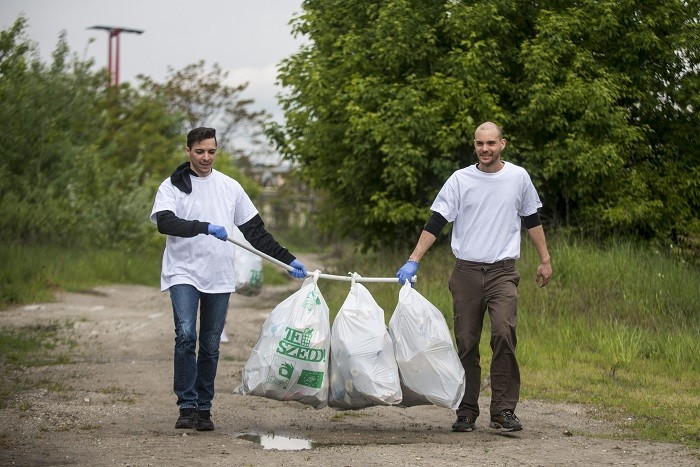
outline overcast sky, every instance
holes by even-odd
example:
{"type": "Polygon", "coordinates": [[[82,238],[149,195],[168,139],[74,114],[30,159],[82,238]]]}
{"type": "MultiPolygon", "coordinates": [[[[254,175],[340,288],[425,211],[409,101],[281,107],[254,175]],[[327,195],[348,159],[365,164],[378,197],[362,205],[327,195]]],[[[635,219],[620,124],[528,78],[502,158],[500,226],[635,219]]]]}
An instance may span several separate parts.
{"type": "Polygon", "coordinates": [[[274,96],[280,90],[274,85],[279,62],[299,49],[303,39],[294,39],[291,34],[290,20],[301,12],[301,0],[0,0],[0,28],[7,29],[22,12],[28,19],[28,36],[38,44],[42,60],[49,61],[61,31],[66,30],[69,48],[83,58],[93,58],[97,68],[107,68],[109,35],[106,31],[88,30],[91,26],[100,25],[145,30],[141,35],[124,33],[120,34],[120,82],[133,81],[140,72],[162,82],[169,66],[179,69],[203,59],[210,65],[217,63],[228,72],[232,84],[250,83],[244,97],[253,98],[256,102],[254,110],[265,109],[279,121],[282,117],[274,96]]]}

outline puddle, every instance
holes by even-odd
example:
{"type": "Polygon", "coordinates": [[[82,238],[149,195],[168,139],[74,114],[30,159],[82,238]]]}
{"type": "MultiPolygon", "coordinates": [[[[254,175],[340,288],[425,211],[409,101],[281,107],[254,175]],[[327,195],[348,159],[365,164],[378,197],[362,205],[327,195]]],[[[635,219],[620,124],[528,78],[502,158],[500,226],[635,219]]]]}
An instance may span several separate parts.
{"type": "Polygon", "coordinates": [[[260,445],[267,450],[303,450],[312,448],[313,444],[310,440],[298,438],[293,438],[274,435],[262,435],[254,433],[241,433],[235,437],[237,438],[253,442],[260,445]]]}

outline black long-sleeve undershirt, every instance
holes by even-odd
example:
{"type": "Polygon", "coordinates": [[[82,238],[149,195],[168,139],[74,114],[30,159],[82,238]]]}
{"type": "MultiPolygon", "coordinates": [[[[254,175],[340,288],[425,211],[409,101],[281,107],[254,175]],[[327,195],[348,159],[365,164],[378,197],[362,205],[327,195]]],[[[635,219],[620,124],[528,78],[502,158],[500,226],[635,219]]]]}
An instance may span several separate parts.
{"type": "MultiPolygon", "coordinates": [[[[447,223],[447,221],[440,213],[433,211],[432,215],[427,222],[424,228],[424,230],[432,234],[437,237],[447,223]]],[[[541,220],[537,211],[531,215],[521,217],[521,218],[526,229],[530,229],[541,225],[541,220]]]]}
{"type": "Polygon", "coordinates": [[[160,233],[173,236],[189,238],[201,234],[208,234],[209,222],[201,222],[197,220],[187,220],[177,217],[172,211],[164,210],[156,213],[157,228],[160,233]]]}
{"type": "Polygon", "coordinates": [[[286,264],[290,264],[296,258],[285,248],[281,246],[265,228],[264,223],[257,213],[253,218],[238,227],[247,241],[256,249],[286,264]]]}
{"type": "MultiPolygon", "coordinates": [[[[290,264],[296,258],[285,248],[280,245],[264,227],[264,223],[257,213],[253,218],[238,227],[247,241],[256,249],[286,264],[290,264]]],[[[156,213],[157,228],[160,233],[173,236],[189,238],[201,234],[208,234],[208,227],[211,223],[194,220],[187,220],[177,217],[172,211],[164,210],[156,213]]]]}
{"type": "Polygon", "coordinates": [[[423,229],[437,237],[447,223],[447,221],[439,212],[433,211],[431,216],[423,229]]]}

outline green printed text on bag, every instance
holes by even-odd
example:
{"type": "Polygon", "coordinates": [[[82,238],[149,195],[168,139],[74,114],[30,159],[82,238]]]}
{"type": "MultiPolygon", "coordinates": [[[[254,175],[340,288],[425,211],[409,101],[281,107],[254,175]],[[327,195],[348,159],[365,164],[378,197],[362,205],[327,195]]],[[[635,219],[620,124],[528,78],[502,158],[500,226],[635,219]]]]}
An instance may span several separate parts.
{"type": "Polygon", "coordinates": [[[313,332],[313,328],[307,328],[301,331],[293,328],[287,327],[285,337],[279,343],[276,352],[285,356],[309,362],[318,362],[325,361],[325,349],[309,348],[313,332]]]}

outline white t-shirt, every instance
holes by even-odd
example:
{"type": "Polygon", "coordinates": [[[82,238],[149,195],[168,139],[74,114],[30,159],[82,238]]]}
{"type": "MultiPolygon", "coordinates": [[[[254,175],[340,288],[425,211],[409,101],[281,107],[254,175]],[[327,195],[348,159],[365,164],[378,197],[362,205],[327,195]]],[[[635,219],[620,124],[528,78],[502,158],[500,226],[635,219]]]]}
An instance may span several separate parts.
{"type": "MultiPolygon", "coordinates": [[[[172,211],[177,217],[187,220],[196,220],[222,226],[229,232],[254,217],[258,212],[250,199],[238,182],[215,170],[205,177],[191,176],[192,190],[191,194],[186,194],[173,185],[169,177],[159,187],[150,217],[151,222],[156,223],[156,213],[165,210],[172,211]]],[[[161,290],[165,291],[172,285],[189,284],[206,293],[229,293],[235,291],[234,246],[231,242],[220,240],[210,235],[199,235],[189,238],[177,237],[168,235],[162,263],[161,280],[161,290]]]]}
{"type": "Polygon", "coordinates": [[[454,172],[441,189],[430,209],[439,213],[449,222],[454,222],[451,243],[454,255],[461,260],[490,263],[506,259],[517,259],[520,255],[520,244],[521,216],[533,215],[542,204],[526,170],[509,162],[505,162],[503,168],[495,173],[484,173],[472,165],[454,172]]]}

